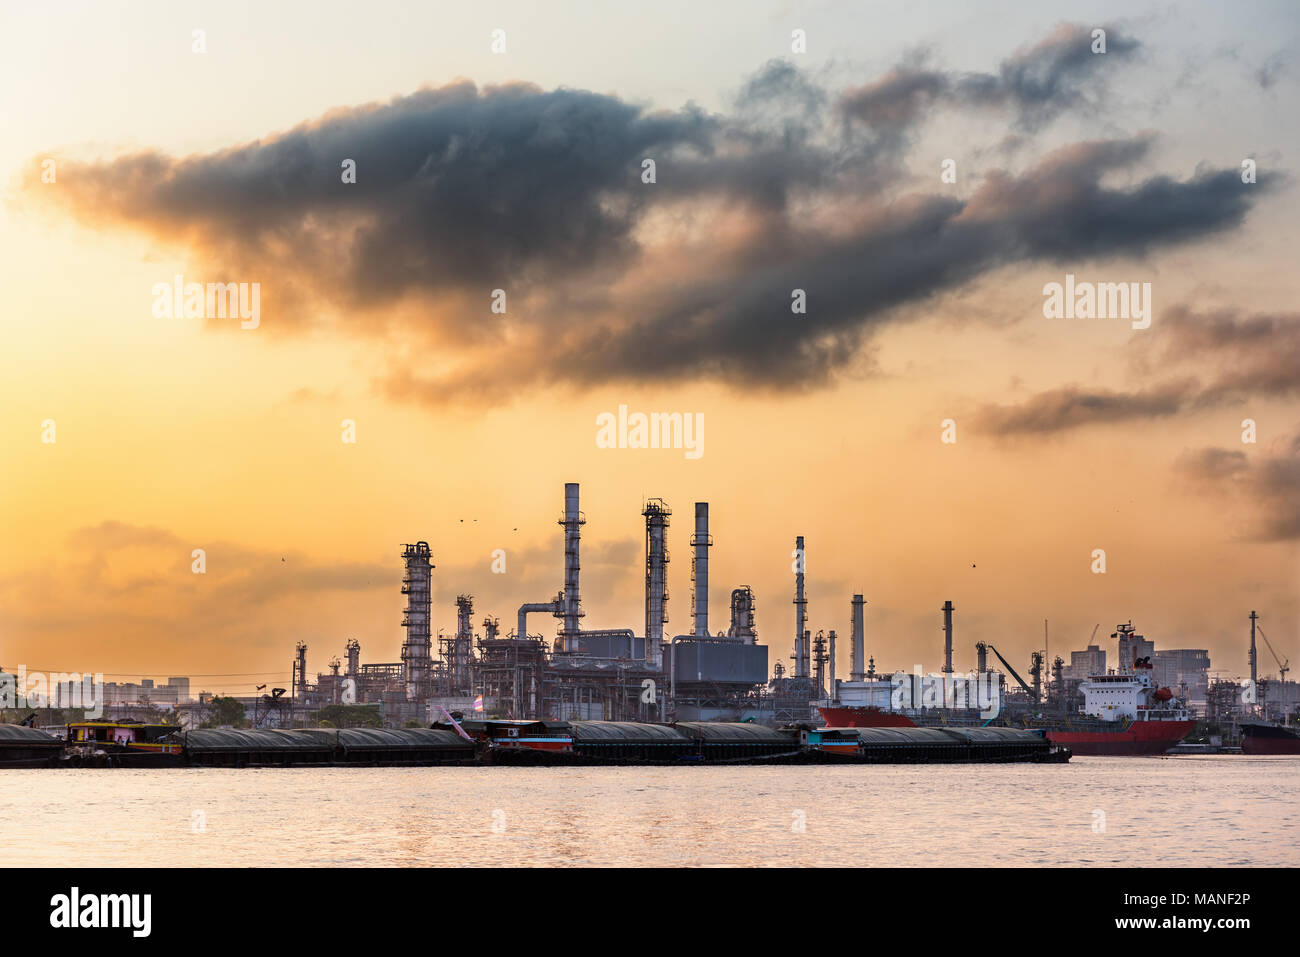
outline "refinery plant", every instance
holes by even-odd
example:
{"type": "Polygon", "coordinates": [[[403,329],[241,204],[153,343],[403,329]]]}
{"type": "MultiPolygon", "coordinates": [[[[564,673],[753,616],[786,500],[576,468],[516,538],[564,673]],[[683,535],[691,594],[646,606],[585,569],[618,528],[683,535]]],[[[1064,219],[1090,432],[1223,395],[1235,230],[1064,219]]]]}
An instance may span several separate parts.
{"type": "MultiPolygon", "coordinates": [[[[770,679],[768,646],[760,643],[754,626],[755,593],[744,584],[731,590],[728,628],[710,631],[709,552],[713,546],[707,502],[695,502],[692,546],[691,632],[666,636],[668,539],[672,511],[662,499],[652,498],[645,503],[645,616],[643,628],[584,629],[580,552],[585,517],[580,509],[578,483],[565,485],[563,514],[564,562],[556,596],[518,605],[513,629],[503,634],[498,616],[484,616],[476,633],[473,595],[457,596],[455,635],[433,639],[432,576],[435,572],[434,554],[426,541],[403,545],[404,638],[398,662],[362,664],[360,644],[353,638],[346,643],[346,662],[333,658],[329,673],[308,677],[307,643],[298,642],[290,694],[265,695],[255,708],[254,726],[286,727],[331,704],[377,705],[387,726],[437,721],[446,713],[520,719],[642,721],[751,721],[774,726],[816,719],[815,703],[827,697],[828,664],[833,675],[836,633],[814,635],[806,628],[807,606],[802,565],[803,537],[796,538],[794,669],[777,664],[770,679]],[[559,621],[552,641],[537,633],[537,616],[551,616],[559,621]]],[[[860,595],[853,604],[855,671],[863,659],[860,595]]]]}

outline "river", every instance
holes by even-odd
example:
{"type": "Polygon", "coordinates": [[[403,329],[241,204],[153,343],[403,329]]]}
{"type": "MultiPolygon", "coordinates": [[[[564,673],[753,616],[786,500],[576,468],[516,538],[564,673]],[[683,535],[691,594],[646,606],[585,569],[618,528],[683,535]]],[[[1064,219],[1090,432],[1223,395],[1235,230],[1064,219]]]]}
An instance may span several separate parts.
{"type": "Polygon", "coordinates": [[[857,766],[622,768],[390,768],[99,770],[10,770],[0,772],[0,862],[6,866],[343,866],[606,865],[1115,866],[1300,866],[1300,759],[1290,757],[1180,756],[1160,758],[1076,758],[1067,765],[857,766]]]}

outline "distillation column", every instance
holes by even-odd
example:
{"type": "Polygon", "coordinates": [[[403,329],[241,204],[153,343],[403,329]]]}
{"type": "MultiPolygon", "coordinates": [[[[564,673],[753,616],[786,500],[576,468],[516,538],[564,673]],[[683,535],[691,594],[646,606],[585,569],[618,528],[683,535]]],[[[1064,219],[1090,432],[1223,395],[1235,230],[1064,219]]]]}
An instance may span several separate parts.
{"type": "Polygon", "coordinates": [[[407,634],[400,653],[404,668],[407,700],[417,701],[425,694],[431,674],[431,573],[432,567],[430,545],[424,541],[405,545],[403,553],[406,568],[401,591],[408,596],[402,622],[407,634]]]}
{"type": "Polygon", "coordinates": [[[795,677],[809,677],[807,636],[805,627],[807,599],[805,593],[805,553],[803,536],[798,536],[796,540],[795,557],[795,592],[794,603],[796,607],[796,627],[794,656],[795,666],[795,677]]]}
{"type": "Polygon", "coordinates": [[[671,512],[662,499],[649,499],[643,512],[646,522],[645,642],[644,659],[648,668],[656,669],[662,666],[663,625],[668,621],[667,608],[668,593],[666,579],[666,565],[669,560],[666,544],[666,532],[671,512]]]}

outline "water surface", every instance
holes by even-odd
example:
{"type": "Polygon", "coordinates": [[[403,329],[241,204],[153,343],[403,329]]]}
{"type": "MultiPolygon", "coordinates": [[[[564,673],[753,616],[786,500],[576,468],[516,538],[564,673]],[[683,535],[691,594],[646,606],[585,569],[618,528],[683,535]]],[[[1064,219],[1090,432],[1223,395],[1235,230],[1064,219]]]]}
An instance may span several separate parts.
{"type": "Polygon", "coordinates": [[[1075,758],[1068,765],[684,768],[427,768],[11,770],[0,772],[0,864],[7,866],[285,866],[357,866],[590,865],[1131,866],[1300,865],[1300,759],[1290,757],[1182,756],[1161,758],[1075,758]]]}

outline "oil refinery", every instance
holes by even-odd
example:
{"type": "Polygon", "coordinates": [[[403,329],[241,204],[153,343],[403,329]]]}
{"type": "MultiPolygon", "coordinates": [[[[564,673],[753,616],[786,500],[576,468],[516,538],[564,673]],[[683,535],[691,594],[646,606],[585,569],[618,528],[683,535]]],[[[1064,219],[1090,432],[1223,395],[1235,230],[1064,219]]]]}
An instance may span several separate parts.
{"type": "Polygon", "coordinates": [[[834,631],[828,656],[824,639],[805,633],[806,604],[802,570],[796,574],[795,602],[799,651],[792,676],[778,665],[776,678],[768,681],[769,647],[759,643],[754,624],[755,594],[746,584],[731,590],[728,629],[710,631],[709,551],[713,544],[707,502],[695,502],[692,538],[691,632],[669,637],[664,633],[669,597],[666,575],[671,508],[660,498],[645,502],[645,628],[585,628],[581,595],[581,537],[586,520],[580,508],[578,483],[567,483],[559,525],[563,528],[564,560],[555,596],[518,604],[513,628],[502,634],[499,616],[486,615],[477,623],[473,595],[461,594],[455,599],[456,633],[433,641],[432,577],[437,567],[428,541],[403,545],[404,638],[398,662],[361,663],[361,647],[354,638],[345,643],[346,665],[336,657],[327,672],[309,679],[306,642],[298,642],[289,694],[265,695],[257,704],[254,727],[288,727],[301,715],[335,704],[377,705],[387,726],[437,721],[445,714],[480,714],[512,719],[643,721],[753,721],[772,726],[815,719],[814,703],[825,694],[825,667],[834,654],[834,631]],[[538,633],[537,619],[544,615],[558,620],[552,640],[538,633]]]}

